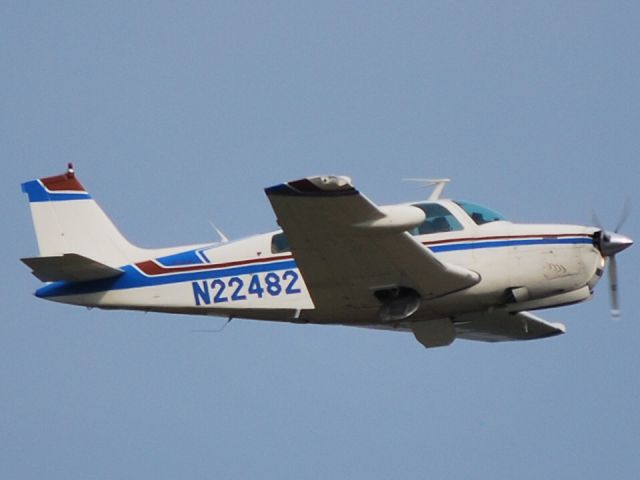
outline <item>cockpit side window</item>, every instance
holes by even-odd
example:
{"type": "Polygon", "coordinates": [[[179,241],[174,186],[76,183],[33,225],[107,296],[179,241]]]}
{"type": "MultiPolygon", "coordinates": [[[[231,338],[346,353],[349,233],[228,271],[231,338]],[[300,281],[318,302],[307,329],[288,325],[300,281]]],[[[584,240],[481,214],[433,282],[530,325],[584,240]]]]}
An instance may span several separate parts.
{"type": "Polygon", "coordinates": [[[291,250],[288,240],[284,233],[279,233],[274,235],[273,235],[271,243],[271,253],[279,253],[290,252],[291,250]]]}
{"type": "Polygon", "coordinates": [[[504,216],[486,207],[468,202],[459,201],[454,202],[461,207],[472,219],[477,225],[481,225],[492,222],[505,220],[504,216]]]}
{"type": "Polygon", "coordinates": [[[416,204],[413,206],[420,208],[425,212],[426,218],[422,224],[409,231],[413,235],[420,235],[462,230],[463,228],[459,221],[452,215],[450,211],[441,205],[436,203],[427,203],[425,204],[416,204]]]}

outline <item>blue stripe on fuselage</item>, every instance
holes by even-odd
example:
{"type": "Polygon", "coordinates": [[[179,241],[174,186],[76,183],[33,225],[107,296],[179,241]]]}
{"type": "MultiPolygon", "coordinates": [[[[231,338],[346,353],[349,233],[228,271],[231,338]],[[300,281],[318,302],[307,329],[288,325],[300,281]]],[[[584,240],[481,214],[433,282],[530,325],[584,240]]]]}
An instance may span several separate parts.
{"type": "Polygon", "coordinates": [[[590,244],[594,241],[589,237],[579,237],[575,238],[548,238],[504,240],[471,242],[465,243],[444,244],[431,246],[427,245],[429,249],[435,253],[442,252],[465,250],[473,249],[496,248],[515,246],[546,245],[555,244],[590,244]]]}
{"type": "Polygon", "coordinates": [[[156,261],[160,264],[164,266],[179,266],[200,264],[204,263],[202,258],[198,254],[197,250],[192,250],[180,253],[157,258],[156,261]]]}
{"type": "Polygon", "coordinates": [[[125,272],[117,278],[85,282],[56,282],[42,287],[36,291],[36,296],[43,298],[70,295],[86,294],[112,290],[117,290],[137,288],[209,279],[247,274],[294,269],[298,267],[293,259],[279,262],[260,264],[254,264],[194,272],[187,272],[147,277],[130,264],[120,268],[125,272]]]}

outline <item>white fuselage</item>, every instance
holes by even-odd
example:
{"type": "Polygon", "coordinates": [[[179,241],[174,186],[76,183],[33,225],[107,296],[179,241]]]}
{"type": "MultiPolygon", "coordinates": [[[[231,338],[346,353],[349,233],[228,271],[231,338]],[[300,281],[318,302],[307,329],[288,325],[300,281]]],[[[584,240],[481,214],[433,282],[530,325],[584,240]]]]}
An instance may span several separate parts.
{"type": "MultiPolygon", "coordinates": [[[[74,291],[73,284],[49,284],[37,292],[39,296],[66,303],[108,308],[184,313],[297,322],[330,323],[374,326],[380,324],[378,313],[380,304],[372,293],[370,304],[336,309],[316,309],[292,253],[278,245],[279,231],[227,243],[191,247],[185,252],[123,266],[124,274],[119,278],[94,282],[74,291]]],[[[437,299],[424,300],[412,319],[451,317],[465,313],[486,311],[497,307],[515,311],[552,307],[587,300],[605,265],[601,255],[591,241],[596,228],[568,225],[521,224],[499,221],[478,225],[454,202],[441,199],[438,204],[445,206],[461,224],[461,230],[418,234],[412,236],[444,262],[464,267],[479,274],[480,282],[466,289],[437,299]]]]}

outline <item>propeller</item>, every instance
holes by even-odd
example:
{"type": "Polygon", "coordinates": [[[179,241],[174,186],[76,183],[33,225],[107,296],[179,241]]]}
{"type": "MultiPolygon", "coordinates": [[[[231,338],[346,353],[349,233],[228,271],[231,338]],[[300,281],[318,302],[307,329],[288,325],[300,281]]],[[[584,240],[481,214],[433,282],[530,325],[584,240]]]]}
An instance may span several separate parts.
{"type": "Polygon", "coordinates": [[[594,243],[601,253],[602,256],[608,259],[608,269],[610,300],[611,315],[615,320],[620,316],[620,312],[618,286],[618,279],[616,254],[624,250],[633,244],[633,240],[626,236],[618,233],[628,218],[630,211],[629,201],[626,201],[620,218],[613,232],[605,230],[595,213],[593,213],[593,219],[594,223],[600,230],[594,234],[594,243]]]}

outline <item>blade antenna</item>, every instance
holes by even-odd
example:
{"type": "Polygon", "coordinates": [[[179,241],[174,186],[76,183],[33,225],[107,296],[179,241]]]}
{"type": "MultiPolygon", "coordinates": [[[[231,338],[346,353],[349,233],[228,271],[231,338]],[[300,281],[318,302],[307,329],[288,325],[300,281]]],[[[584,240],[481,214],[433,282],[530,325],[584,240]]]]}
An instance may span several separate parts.
{"type": "Polygon", "coordinates": [[[209,221],[210,226],[215,230],[218,235],[221,241],[221,243],[228,243],[229,241],[228,237],[211,221],[209,221]]]}
{"type": "Polygon", "coordinates": [[[223,331],[233,319],[234,318],[233,316],[229,316],[225,323],[220,327],[216,329],[195,329],[191,330],[191,333],[219,333],[223,331]]]}
{"type": "Polygon", "coordinates": [[[431,194],[428,199],[430,201],[434,201],[439,199],[447,183],[448,183],[452,180],[448,178],[437,179],[419,178],[403,178],[404,181],[416,182],[421,183],[424,187],[435,186],[431,194]]]}

